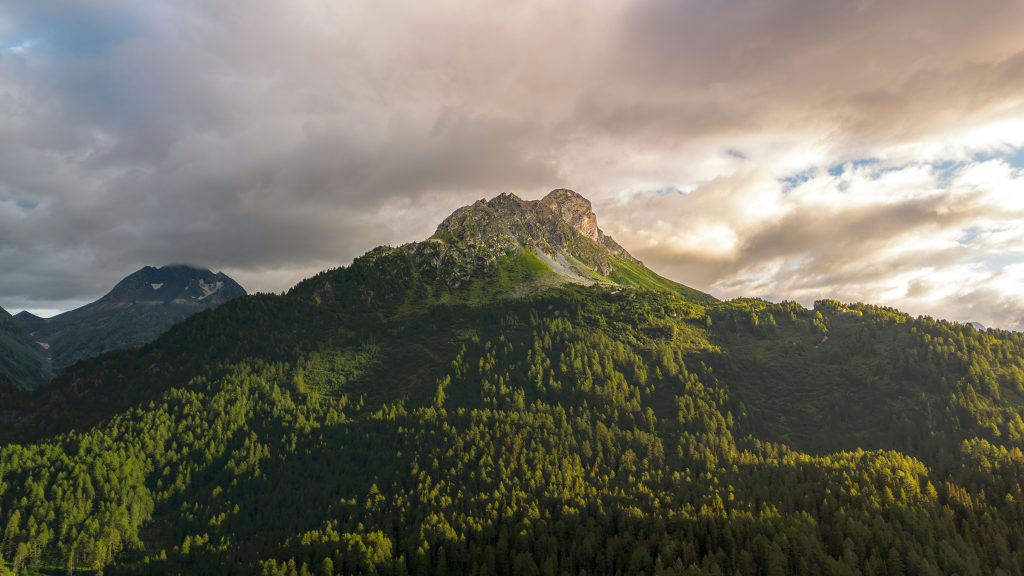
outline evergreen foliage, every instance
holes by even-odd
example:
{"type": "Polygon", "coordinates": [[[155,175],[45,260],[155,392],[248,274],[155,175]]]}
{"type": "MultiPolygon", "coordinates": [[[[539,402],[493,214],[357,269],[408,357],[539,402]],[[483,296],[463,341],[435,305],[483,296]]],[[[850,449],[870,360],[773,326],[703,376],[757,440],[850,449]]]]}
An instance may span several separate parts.
{"type": "Polygon", "coordinates": [[[140,351],[109,355],[76,367],[29,403],[45,426],[12,430],[22,439],[0,446],[0,574],[101,572],[105,574],[214,573],[282,575],[841,574],[1019,574],[1024,572],[1024,349],[1024,335],[907,316],[886,308],[821,301],[813,309],[754,300],[716,302],[672,290],[570,285],[489,301],[478,296],[541,268],[530,260],[509,261],[504,275],[449,291],[411,272],[403,252],[387,249],[284,296],[253,295],[196,316],[140,351]],[[115,405],[98,418],[81,416],[81,406],[115,405]]]}

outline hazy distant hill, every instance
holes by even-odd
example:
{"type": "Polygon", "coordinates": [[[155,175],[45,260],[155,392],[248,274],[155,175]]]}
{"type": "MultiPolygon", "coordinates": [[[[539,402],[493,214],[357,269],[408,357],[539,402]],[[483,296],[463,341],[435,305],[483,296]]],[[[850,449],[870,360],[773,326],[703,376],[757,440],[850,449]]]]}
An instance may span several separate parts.
{"type": "Polygon", "coordinates": [[[35,315],[27,311],[22,311],[12,316],[23,329],[30,332],[42,328],[46,323],[46,319],[35,315]]]}

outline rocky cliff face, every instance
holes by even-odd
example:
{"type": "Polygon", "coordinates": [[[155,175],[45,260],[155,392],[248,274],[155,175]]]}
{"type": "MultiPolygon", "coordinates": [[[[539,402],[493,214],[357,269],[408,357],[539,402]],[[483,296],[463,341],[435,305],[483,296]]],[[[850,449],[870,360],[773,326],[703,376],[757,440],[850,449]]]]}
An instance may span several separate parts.
{"type": "Polygon", "coordinates": [[[539,203],[557,214],[578,232],[582,235],[603,246],[618,255],[634,260],[624,249],[598,227],[596,215],[593,211],[591,202],[582,196],[571,190],[565,189],[556,189],[543,198],[539,203]]]}
{"type": "Polygon", "coordinates": [[[595,281],[600,276],[607,276],[613,271],[613,260],[617,258],[637,262],[630,254],[601,231],[589,200],[571,190],[556,189],[538,201],[527,201],[511,194],[502,194],[490,200],[482,200],[458,210],[440,224],[433,238],[453,241],[477,252],[482,249],[500,253],[508,253],[524,249],[531,250],[555,265],[557,270],[584,280],[595,281]]]}
{"type": "Polygon", "coordinates": [[[557,214],[580,234],[596,242],[600,242],[603,235],[602,231],[598,228],[596,215],[592,210],[592,206],[589,200],[568,189],[556,189],[543,198],[539,203],[543,207],[548,209],[557,214]]]}

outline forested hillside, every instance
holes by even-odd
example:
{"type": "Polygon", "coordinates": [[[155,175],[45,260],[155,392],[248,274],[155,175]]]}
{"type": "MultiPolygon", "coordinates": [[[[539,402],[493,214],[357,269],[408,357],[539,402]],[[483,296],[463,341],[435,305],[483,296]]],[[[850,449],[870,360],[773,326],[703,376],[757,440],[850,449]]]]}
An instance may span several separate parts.
{"type": "Polygon", "coordinates": [[[147,347],[80,363],[42,391],[8,402],[0,460],[0,573],[170,573],[299,575],[826,574],[848,575],[1017,574],[1024,572],[1024,336],[900,314],[888,308],[820,301],[812,308],[754,300],[719,301],[664,280],[631,261],[637,282],[613,281],[627,260],[612,261],[592,286],[571,280],[520,244],[491,258],[476,249],[468,267],[457,236],[418,247],[386,248],[299,285],[290,294],[246,296],[188,319],[147,347]]]}

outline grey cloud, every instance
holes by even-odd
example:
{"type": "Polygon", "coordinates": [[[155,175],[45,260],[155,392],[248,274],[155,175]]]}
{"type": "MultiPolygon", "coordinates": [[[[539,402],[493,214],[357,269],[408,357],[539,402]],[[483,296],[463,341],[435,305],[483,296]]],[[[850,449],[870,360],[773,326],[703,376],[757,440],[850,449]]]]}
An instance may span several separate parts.
{"type": "MultiPolygon", "coordinates": [[[[1002,203],[1024,190],[1022,174],[1009,174],[1004,197],[992,197],[986,190],[967,185],[957,174],[945,181],[932,169],[913,194],[898,198],[903,181],[887,182],[882,173],[871,175],[853,191],[835,197],[829,202],[810,201],[798,188],[788,197],[780,183],[761,197],[764,215],[746,216],[736,206],[751,198],[748,181],[743,176],[709,184],[689,195],[648,199],[648,206],[636,216],[641,220],[677,218],[676,228],[684,231],[694,214],[730,226],[737,239],[733,250],[722,252],[713,247],[658,239],[637,251],[637,255],[656,268],[723,297],[760,296],[775,300],[796,299],[806,304],[823,297],[897,305],[912,312],[1019,329],[1024,306],[1019,297],[1024,281],[1009,274],[1020,258],[1022,210],[1002,203]],[[868,192],[865,187],[883,201],[865,201],[857,195],[868,192]]],[[[839,187],[832,177],[818,175],[808,185],[818,186],[817,180],[825,180],[829,191],[839,187]]],[[[923,178],[917,167],[885,169],[912,172],[916,178],[923,178]]],[[[627,240],[638,240],[635,230],[621,228],[627,240]]]]}
{"type": "MultiPolygon", "coordinates": [[[[368,3],[184,1],[56,0],[14,3],[0,32],[0,270],[0,305],[54,308],[98,295],[116,280],[142,265],[184,261],[227,270],[252,289],[277,290],[320,268],[344,263],[375,245],[425,237],[448,212],[477,198],[509,190],[530,197],[567,184],[592,197],[604,223],[627,230],[659,221],[658,205],[628,191],[651,185],[696,186],[685,217],[707,223],[749,206],[763,180],[745,175],[777,171],[784,152],[823,146],[830,163],[999,118],[1019,118],[1024,44],[1018,32],[1024,4],[1009,0],[984,0],[967,8],[955,0],[883,2],[642,1],[615,3],[509,3],[485,7],[470,3],[368,3]],[[748,151],[746,159],[715,160],[731,147],[748,151]]],[[[950,211],[936,199],[868,206],[824,221],[802,211],[740,230],[740,256],[728,261],[701,247],[637,246],[648,263],[698,287],[725,286],[744,271],[771,259],[801,259],[805,283],[770,275],[764,289],[781,294],[863,277],[872,280],[920,266],[968,261],[984,254],[907,255],[905,261],[865,268],[862,255],[885,246],[894,234],[959,226],[979,216],[966,205],[950,211]]],[[[666,233],[685,231],[686,219],[668,225],[666,233]]]]}
{"type": "Polygon", "coordinates": [[[845,130],[883,140],[894,139],[906,141],[929,133],[964,125],[982,118],[997,108],[1010,106],[1019,111],[1024,110],[1024,105],[1019,96],[1024,90],[1024,50],[995,60],[968,64],[953,68],[932,68],[921,70],[893,85],[837,97],[832,103],[836,108],[845,130]]]}
{"type": "MultiPolygon", "coordinates": [[[[891,275],[895,268],[911,264],[899,259],[889,260],[885,267],[871,261],[871,256],[881,252],[899,238],[925,230],[958,229],[966,223],[987,213],[970,209],[954,212],[945,212],[940,209],[948,200],[942,197],[907,200],[896,205],[875,205],[844,210],[834,214],[805,210],[793,213],[752,234],[745,239],[741,258],[734,263],[737,270],[769,259],[808,256],[807,267],[815,270],[815,278],[805,278],[803,282],[830,285],[844,282],[867,281],[891,275]],[[849,270],[851,262],[860,264],[855,270],[849,270]]],[[[936,263],[934,255],[928,255],[927,262],[936,263]]]]}
{"type": "Polygon", "coordinates": [[[611,64],[598,72],[603,80],[589,97],[597,103],[579,109],[581,127],[620,136],[658,132],[667,137],[696,138],[734,136],[738,127],[750,131],[814,126],[835,132],[837,148],[862,148],[968,125],[1007,105],[1020,102],[1019,52],[1022,47],[1017,23],[1024,17],[1024,4],[1010,0],[987,0],[967,9],[957,0],[882,2],[811,2],[792,0],[770,3],[745,0],[718,2],[653,0],[636,4],[619,35],[611,64]]]}

